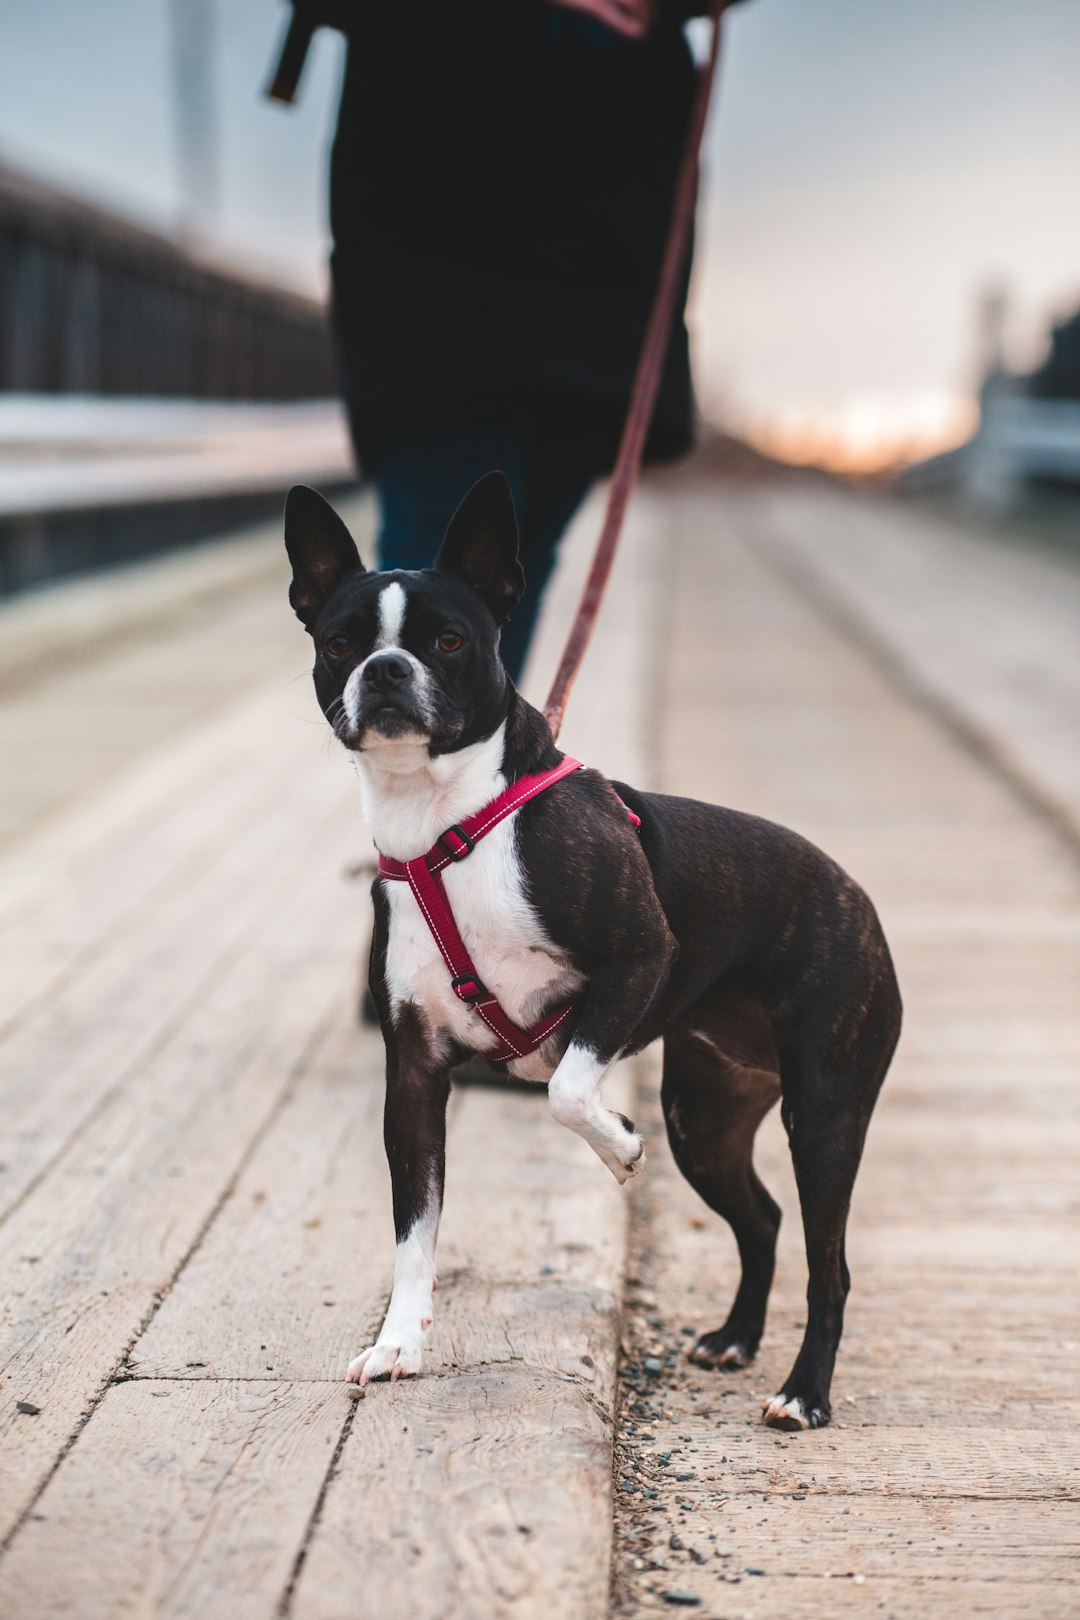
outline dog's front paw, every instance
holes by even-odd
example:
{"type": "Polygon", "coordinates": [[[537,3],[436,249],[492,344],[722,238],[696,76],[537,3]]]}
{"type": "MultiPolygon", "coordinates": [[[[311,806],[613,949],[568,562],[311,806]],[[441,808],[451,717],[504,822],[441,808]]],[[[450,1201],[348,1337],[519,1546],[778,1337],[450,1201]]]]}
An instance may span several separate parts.
{"type": "Polygon", "coordinates": [[[346,1381],[362,1386],[374,1380],[387,1379],[394,1381],[419,1374],[422,1360],[423,1343],[422,1338],[408,1344],[399,1344],[387,1339],[381,1339],[374,1345],[364,1350],[349,1364],[346,1381]]]}
{"type": "Polygon", "coordinates": [[[621,1114],[609,1110],[602,1140],[593,1144],[600,1157],[621,1185],[644,1169],[646,1161],[645,1143],[643,1138],[635,1132],[632,1123],[621,1114]]]}

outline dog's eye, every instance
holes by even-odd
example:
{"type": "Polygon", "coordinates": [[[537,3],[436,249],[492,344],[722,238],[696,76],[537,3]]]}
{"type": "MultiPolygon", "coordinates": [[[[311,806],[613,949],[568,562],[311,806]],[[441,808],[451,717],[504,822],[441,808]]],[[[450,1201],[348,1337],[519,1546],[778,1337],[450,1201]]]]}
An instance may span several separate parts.
{"type": "Polygon", "coordinates": [[[323,649],[333,657],[339,657],[348,652],[350,645],[348,638],[344,635],[338,634],[328,638],[323,649]]]}
{"type": "Polygon", "coordinates": [[[452,653],[457,651],[463,646],[463,637],[453,632],[444,632],[437,637],[436,644],[438,650],[444,653],[452,653]]]}

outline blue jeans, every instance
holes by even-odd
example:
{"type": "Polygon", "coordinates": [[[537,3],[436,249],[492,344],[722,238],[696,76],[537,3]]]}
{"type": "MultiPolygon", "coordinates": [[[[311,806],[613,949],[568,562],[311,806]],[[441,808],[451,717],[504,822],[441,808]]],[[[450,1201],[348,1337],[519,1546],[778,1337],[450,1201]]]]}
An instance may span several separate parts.
{"type": "Polygon", "coordinates": [[[526,580],[526,594],[502,630],[500,648],[504,664],[514,681],[519,680],[560,538],[596,477],[610,470],[615,444],[611,423],[581,401],[546,396],[467,400],[384,415],[364,426],[364,464],[374,478],[380,502],[379,566],[383,569],[431,567],[452,514],[474,481],[495,468],[506,474],[513,493],[520,531],[520,554],[526,580]]]}

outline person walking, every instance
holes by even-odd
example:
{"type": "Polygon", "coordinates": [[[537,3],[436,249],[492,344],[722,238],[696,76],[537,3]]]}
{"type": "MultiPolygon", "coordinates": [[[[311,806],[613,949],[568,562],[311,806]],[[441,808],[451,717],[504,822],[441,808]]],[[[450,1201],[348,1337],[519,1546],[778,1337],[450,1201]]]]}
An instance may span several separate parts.
{"type": "MultiPolygon", "coordinates": [[[[427,567],[456,504],[477,478],[497,467],[509,478],[519,518],[527,594],[502,632],[501,652],[510,677],[519,680],[560,537],[595,479],[610,471],[661,261],[695,73],[682,24],[706,6],[691,0],[375,0],[293,0],[302,30],[328,22],[348,35],[347,61],[331,166],[333,320],[345,398],[359,466],[375,483],[380,506],[379,563],[383,569],[427,567]]],[[[684,305],[688,267],[663,371],[645,458],[658,461],[684,453],[691,443],[693,407],[684,305]]]]}

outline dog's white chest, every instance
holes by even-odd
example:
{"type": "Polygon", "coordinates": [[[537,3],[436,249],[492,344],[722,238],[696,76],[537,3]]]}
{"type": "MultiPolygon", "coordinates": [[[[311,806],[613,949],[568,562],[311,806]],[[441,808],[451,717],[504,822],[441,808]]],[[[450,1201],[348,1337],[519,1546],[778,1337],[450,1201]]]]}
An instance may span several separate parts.
{"type": "MultiPolygon", "coordinates": [[[[461,936],[479,975],[513,1022],[526,1029],[538,1019],[554,987],[569,998],[583,981],[548,938],[525,892],[522,872],[514,846],[513,821],[511,817],[486,836],[467,859],[442,871],[445,890],[461,936]]],[[[483,1052],[498,1044],[483,1020],[454,994],[447,966],[407,882],[384,880],[390,908],[386,974],[392,1006],[411,1001],[421,1007],[432,1028],[483,1052]]]]}

